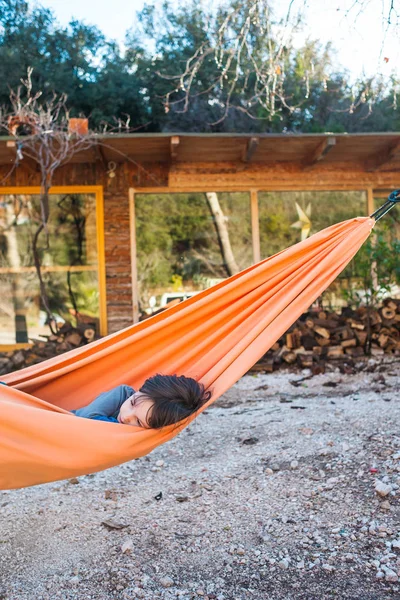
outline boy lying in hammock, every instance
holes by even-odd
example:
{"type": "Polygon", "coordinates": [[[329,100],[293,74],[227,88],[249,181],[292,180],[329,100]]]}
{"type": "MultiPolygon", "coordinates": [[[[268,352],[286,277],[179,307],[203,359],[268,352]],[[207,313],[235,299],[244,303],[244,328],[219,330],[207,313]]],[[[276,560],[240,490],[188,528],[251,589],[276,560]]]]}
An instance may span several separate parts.
{"type": "Polygon", "coordinates": [[[147,379],[138,391],[127,385],[121,385],[101,394],[85,407],[72,411],[76,416],[140,427],[158,429],[170,424],[174,424],[188,417],[199,409],[211,396],[211,391],[205,391],[204,386],[193,379],[183,376],[158,374],[147,379]]]}

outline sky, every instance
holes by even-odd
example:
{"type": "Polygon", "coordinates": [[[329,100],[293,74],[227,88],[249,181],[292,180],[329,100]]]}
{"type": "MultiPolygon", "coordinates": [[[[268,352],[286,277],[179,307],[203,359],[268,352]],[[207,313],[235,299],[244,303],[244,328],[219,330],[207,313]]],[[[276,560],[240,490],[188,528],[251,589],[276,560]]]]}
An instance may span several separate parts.
{"type": "MultiPolygon", "coordinates": [[[[384,76],[389,76],[393,71],[400,72],[400,30],[399,17],[392,12],[391,19],[392,23],[385,34],[391,0],[293,0],[292,11],[306,4],[306,18],[307,28],[304,34],[299,34],[296,41],[299,45],[303,42],[306,34],[325,42],[332,40],[337,52],[338,65],[344,65],[350,72],[350,77],[353,81],[364,72],[366,76],[380,73],[384,76]]],[[[122,44],[127,29],[135,26],[135,15],[143,6],[146,0],[60,0],[40,0],[40,4],[52,9],[61,24],[66,25],[73,18],[95,25],[108,37],[116,40],[122,44]]],[[[290,0],[271,0],[277,11],[286,14],[290,0]]],[[[394,5],[400,10],[400,0],[394,0],[394,5]]],[[[159,4],[162,0],[149,0],[150,4],[154,3],[159,4]]]]}

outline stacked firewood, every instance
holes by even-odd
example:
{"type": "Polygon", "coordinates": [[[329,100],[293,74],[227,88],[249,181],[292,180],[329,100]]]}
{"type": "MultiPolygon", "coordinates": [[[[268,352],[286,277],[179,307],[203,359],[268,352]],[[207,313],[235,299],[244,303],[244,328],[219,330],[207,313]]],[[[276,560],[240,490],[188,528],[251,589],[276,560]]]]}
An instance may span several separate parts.
{"type": "Polygon", "coordinates": [[[73,327],[70,323],[66,323],[58,330],[57,334],[45,335],[43,340],[32,340],[33,344],[29,348],[0,353],[0,375],[2,375],[38,363],[42,361],[91,342],[98,337],[96,333],[96,324],[82,322],[77,327],[73,327]]]}
{"type": "MultiPolygon", "coordinates": [[[[326,361],[347,361],[367,355],[377,356],[387,354],[400,355],[400,299],[386,299],[378,310],[362,306],[355,310],[347,307],[342,309],[341,315],[327,311],[311,311],[303,314],[289,329],[252,368],[250,372],[271,372],[282,366],[309,368],[315,373],[322,372],[326,361]]],[[[25,349],[0,353],[0,375],[32,365],[77,347],[82,346],[97,338],[96,331],[96,323],[82,322],[75,328],[67,322],[55,335],[49,335],[46,340],[33,340],[33,345],[25,349]]]]}
{"type": "Polygon", "coordinates": [[[400,299],[386,299],[378,310],[363,306],[355,310],[348,307],[343,308],[340,315],[336,313],[324,310],[317,312],[308,312],[302,315],[250,371],[271,372],[282,365],[296,365],[303,368],[310,368],[317,372],[325,360],[342,360],[361,357],[366,355],[375,356],[386,354],[400,355],[400,299]]]}

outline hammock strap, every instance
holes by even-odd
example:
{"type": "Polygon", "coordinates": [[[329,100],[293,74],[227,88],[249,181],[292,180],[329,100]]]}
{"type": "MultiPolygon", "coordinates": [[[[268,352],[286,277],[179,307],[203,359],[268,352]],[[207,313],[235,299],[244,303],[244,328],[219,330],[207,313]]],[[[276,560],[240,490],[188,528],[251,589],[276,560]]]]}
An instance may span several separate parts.
{"type": "Polygon", "coordinates": [[[393,208],[396,203],[400,202],[400,188],[390,193],[386,202],[372,214],[369,216],[377,221],[393,208]]]}

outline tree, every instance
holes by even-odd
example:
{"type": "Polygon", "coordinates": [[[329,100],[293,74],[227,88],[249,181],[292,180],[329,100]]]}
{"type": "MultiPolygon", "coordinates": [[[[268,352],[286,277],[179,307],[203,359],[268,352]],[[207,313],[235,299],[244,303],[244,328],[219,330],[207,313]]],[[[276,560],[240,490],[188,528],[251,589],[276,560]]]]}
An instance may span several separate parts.
{"type": "MultiPolygon", "coordinates": [[[[242,130],[244,124],[248,131],[271,131],[292,130],[292,122],[299,131],[305,125],[309,127],[313,119],[313,110],[321,100],[327,114],[337,112],[339,123],[343,120],[341,116],[342,111],[351,116],[350,122],[357,128],[370,118],[372,106],[391,96],[390,106],[397,111],[394,93],[397,82],[393,76],[391,86],[378,77],[366,81],[363,77],[349,89],[346,73],[337,73],[334,67],[333,52],[329,44],[323,48],[321,42],[308,39],[303,47],[296,51],[293,44],[293,34],[305,25],[305,2],[298,2],[299,8],[295,13],[293,0],[288,3],[287,13],[283,19],[275,18],[271,0],[231,0],[228,4],[215,6],[207,13],[195,3],[173,8],[165,2],[159,11],[147,4],[138,17],[143,31],[131,36],[130,42],[152,37],[155,44],[155,53],[145,68],[144,75],[150,71],[163,78],[164,82],[156,82],[153,75],[147,78],[150,84],[147,88],[157,90],[156,97],[162,97],[167,117],[165,121],[169,130],[174,130],[178,121],[185,124],[189,119],[194,131],[200,113],[206,126],[217,130],[222,123],[225,131],[242,130]]],[[[347,130],[344,125],[338,125],[333,131],[347,130]]],[[[367,10],[367,2],[361,1],[361,10],[367,10]]],[[[311,124],[316,132],[322,126],[311,124]]]]}
{"type": "Polygon", "coordinates": [[[93,129],[99,129],[105,121],[115,127],[115,120],[120,118],[126,121],[127,115],[131,115],[131,127],[143,126],[149,119],[140,91],[140,82],[130,68],[130,64],[123,58],[117,45],[113,42],[108,41],[98,28],[73,20],[66,29],[58,24],[52,11],[39,5],[32,7],[26,0],[0,0],[0,105],[11,109],[9,95],[11,89],[16,89],[29,68],[33,70],[31,80],[33,93],[41,92],[42,101],[50,101],[55,91],[59,95],[67,95],[70,108],[70,115],[90,117],[93,129]]]}

